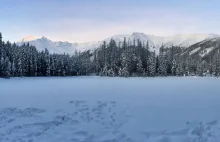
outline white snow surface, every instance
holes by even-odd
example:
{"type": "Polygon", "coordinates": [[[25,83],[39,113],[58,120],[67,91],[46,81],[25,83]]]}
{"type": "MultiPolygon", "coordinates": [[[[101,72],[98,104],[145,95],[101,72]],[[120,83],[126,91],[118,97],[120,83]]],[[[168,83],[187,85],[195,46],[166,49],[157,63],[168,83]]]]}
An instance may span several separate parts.
{"type": "Polygon", "coordinates": [[[104,41],[108,42],[112,39],[114,39],[117,43],[122,42],[123,42],[124,38],[131,41],[131,44],[135,38],[137,41],[138,39],[146,44],[148,40],[149,45],[149,49],[156,52],[157,55],[159,53],[159,49],[162,45],[163,43],[164,47],[180,46],[186,48],[196,43],[204,40],[208,38],[208,39],[216,37],[219,37],[219,35],[211,34],[178,34],[170,36],[162,36],[148,35],[143,33],[133,32],[135,33],[124,35],[117,35],[104,39],[100,41],[89,42],[81,43],[74,43],[58,41],[53,41],[43,36],[42,37],[38,37],[30,36],[22,39],[17,42],[18,46],[28,42],[32,45],[36,46],[37,49],[41,51],[47,48],[50,52],[55,53],[61,53],[74,54],[76,50],[77,51],[81,51],[82,52],[88,50],[93,50],[99,47],[104,41]]]}
{"type": "Polygon", "coordinates": [[[199,55],[202,57],[203,57],[209,54],[209,52],[211,52],[214,48],[215,47],[210,47],[208,48],[207,48],[201,51],[199,55]]]}
{"type": "Polygon", "coordinates": [[[37,37],[31,36],[26,38],[25,38],[21,40],[19,41],[21,42],[17,42],[17,45],[23,45],[25,43],[29,43],[29,44],[34,46],[38,49],[36,50],[42,51],[46,49],[46,48],[48,49],[50,53],[58,53],[62,54],[65,53],[71,54],[75,54],[76,48],[76,43],[63,42],[59,41],[55,42],[45,37],[37,37]],[[31,40],[32,39],[34,40],[31,40]]]}
{"type": "Polygon", "coordinates": [[[44,37],[29,36],[27,37],[26,37],[18,41],[19,42],[27,42],[35,40],[42,38],[44,37]]]}
{"type": "Polygon", "coordinates": [[[197,47],[199,48],[195,48],[194,50],[190,51],[189,55],[190,54],[191,55],[195,53],[201,49],[201,47],[197,47]]]}
{"type": "Polygon", "coordinates": [[[39,77],[37,78],[22,78],[0,79],[0,142],[219,142],[220,140],[220,94],[219,96],[220,88],[220,79],[215,78],[185,77],[138,78],[124,78],[92,77],[58,77],[44,78],[39,77]]]}

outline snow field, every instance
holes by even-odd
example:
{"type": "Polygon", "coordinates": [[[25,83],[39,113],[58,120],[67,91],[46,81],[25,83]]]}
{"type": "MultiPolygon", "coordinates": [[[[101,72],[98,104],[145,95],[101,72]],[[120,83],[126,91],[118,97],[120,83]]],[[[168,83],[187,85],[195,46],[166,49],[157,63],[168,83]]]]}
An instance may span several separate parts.
{"type": "Polygon", "coordinates": [[[219,94],[220,90],[219,86],[220,80],[216,78],[182,77],[140,78],[119,78],[97,77],[52,77],[50,78],[13,78],[8,80],[0,79],[0,142],[144,142],[216,142],[220,140],[220,127],[219,123],[220,119],[220,98],[219,94]]]}

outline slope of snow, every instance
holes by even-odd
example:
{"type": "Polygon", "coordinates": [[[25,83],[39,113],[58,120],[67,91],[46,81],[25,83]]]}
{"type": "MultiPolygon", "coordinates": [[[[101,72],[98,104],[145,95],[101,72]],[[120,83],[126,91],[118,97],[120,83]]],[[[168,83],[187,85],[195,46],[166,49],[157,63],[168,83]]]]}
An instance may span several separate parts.
{"type": "Polygon", "coordinates": [[[43,37],[29,36],[27,37],[26,37],[18,41],[19,42],[27,42],[39,39],[43,38],[43,37]]]}
{"type": "Polygon", "coordinates": [[[19,42],[16,44],[21,45],[28,42],[29,44],[34,46],[40,51],[46,50],[44,49],[46,48],[52,53],[63,53],[74,54],[76,50],[75,45],[76,47],[76,44],[67,42],[59,42],[61,41],[55,42],[45,37],[40,37],[42,38],[34,38],[34,40],[29,40],[32,39],[32,38],[23,39],[22,42],[19,42]]]}
{"type": "Polygon", "coordinates": [[[199,48],[195,48],[194,50],[190,51],[189,55],[191,55],[195,53],[201,49],[201,47],[197,47],[199,48]]]}
{"type": "Polygon", "coordinates": [[[99,42],[93,41],[95,42],[91,42],[79,43],[75,46],[75,48],[77,51],[81,51],[81,52],[89,50],[93,50],[97,48],[99,48],[102,43],[103,42],[99,42]]]}
{"type": "Polygon", "coordinates": [[[219,86],[220,80],[215,78],[179,77],[143,78],[119,78],[97,77],[51,77],[49,78],[24,78],[0,79],[1,92],[0,97],[0,141],[3,142],[220,142],[220,103],[219,86]]]}
{"type": "Polygon", "coordinates": [[[112,36],[106,39],[103,40],[107,42],[108,42],[112,39],[113,39],[117,42],[123,42],[125,37],[128,41],[130,37],[130,35],[115,35],[113,36],[112,36]]]}
{"type": "Polygon", "coordinates": [[[202,57],[204,57],[204,56],[209,54],[209,52],[211,52],[214,48],[215,47],[211,47],[207,48],[201,51],[199,55],[202,57]]]}
{"type": "Polygon", "coordinates": [[[17,41],[17,45],[21,45],[25,43],[29,43],[31,45],[35,46],[39,51],[43,51],[46,47],[51,53],[55,53],[64,54],[62,53],[71,54],[69,55],[75,54],[76,51],[80,51],[81,52],[92,49],[98,48],[100,46],[101,42],[92,42],[78,43],[74,43],[58,41],[53,41],[45,37],[42,37],[36,38],[32,36],[23,39],[18,42],[17,41]]]}
{"type": "Polygon", "coordinates": [[[169,36],[162,38],[163,40],[160,41],[156,44],[161,44],[161,42],[165,44],[165,45],[168,44],[166,47],[171,47],[172,45],[175,46],[188,47],[207,38],[213,38],[218,36],[219,35],[211,34],[175,34],[177,35],[169,36]]]}
{"type": "Polygon", "coordinates": [[[207,42],[211,41],[212,42],[219,41],[220,39],[220,37],[218,36],[214,37],[207,38],[199,43],[201,45],[207,42]]]}

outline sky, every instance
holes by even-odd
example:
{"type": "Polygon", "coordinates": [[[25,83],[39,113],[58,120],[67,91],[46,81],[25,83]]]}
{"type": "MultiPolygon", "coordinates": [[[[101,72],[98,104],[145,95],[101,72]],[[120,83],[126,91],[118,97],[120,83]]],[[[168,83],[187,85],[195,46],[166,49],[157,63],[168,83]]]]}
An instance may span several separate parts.
{"type": "Polygon", "coordinates": [[[82,42],[99,41],[111,36],[121,34],[130,34],[133,32],[139,32],[147,34],[163,36],[175,34],[202,33],[211,33],[220,34],[220,0],[1,0],[0,9],[0,32],[2,32],[3,40],[8,40],[15,42],[27,36],[45,36],[52,40],[57,41],[82,42]]]}

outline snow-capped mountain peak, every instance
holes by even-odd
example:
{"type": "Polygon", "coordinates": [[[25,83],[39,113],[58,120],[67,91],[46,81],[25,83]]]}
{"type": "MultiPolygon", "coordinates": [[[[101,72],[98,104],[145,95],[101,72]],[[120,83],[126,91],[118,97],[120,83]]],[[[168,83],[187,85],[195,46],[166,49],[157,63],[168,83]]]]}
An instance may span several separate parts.
{"type": "Polygon", "coordinates": [[[43,38],[47,38],[43,36],[30,36],[23,38],[17,42],[28,42],[39,39],[43,38]]]}

